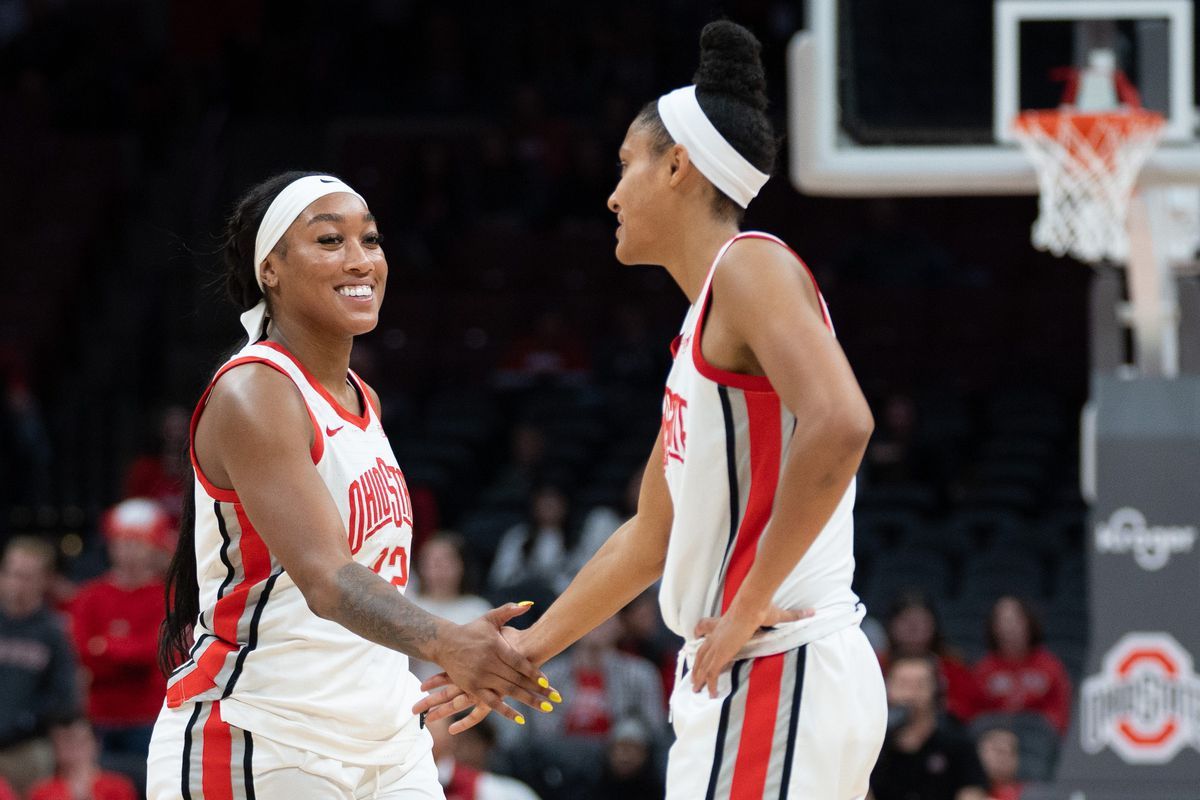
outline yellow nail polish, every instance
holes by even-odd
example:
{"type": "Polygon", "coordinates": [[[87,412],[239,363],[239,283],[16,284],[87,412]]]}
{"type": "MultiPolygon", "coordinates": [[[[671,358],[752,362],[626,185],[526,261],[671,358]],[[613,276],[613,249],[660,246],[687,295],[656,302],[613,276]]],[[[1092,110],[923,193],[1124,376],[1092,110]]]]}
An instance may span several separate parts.
{"type": "Polygon", "coordinates": [[[542,688],[549,688],[549,684],[548,680],[544,677],[539,677],[537,683],[542,688]]]}
{"type": "Polygon", "coordinates": [[[525,718],[521,715],[517,715],[514,720],[518,725],[525,725],[525,718]]]}
{"type": "Polygon", "coordinates": [[[550,700],[556,703],[562,703],[563,701],[562,697],[560,693],[556,691],[552,691],[549,695],[550,700]]]}
{"type": "Polygon", "coordinates": [[[544,712],[548,713],[553,711],[554,709],[553,705],[549,702],[543,700],[540,704],[540,709],[544,712]]]}
{"type": "Polygon", "coordinates": [[[516,604],[519,606],[525,607],[534,605],[534,601],[526,600],[527,601],[522,601],[516,604]]]}

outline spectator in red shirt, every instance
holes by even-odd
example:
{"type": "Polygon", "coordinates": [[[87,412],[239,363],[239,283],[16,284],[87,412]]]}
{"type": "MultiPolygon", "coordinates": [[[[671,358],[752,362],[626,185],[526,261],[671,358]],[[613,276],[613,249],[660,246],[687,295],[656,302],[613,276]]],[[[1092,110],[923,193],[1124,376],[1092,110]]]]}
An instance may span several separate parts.
{"type": "Polygon", "coordinates": [[[99,763],[99,749],[96,737],[86,718],[79,717],[54,726],[51,732],[57,766],[56,776],[35,785],[30,795],[30,800],[136,800],[137,792],[132,782],[122,775],[101,770],[99,763]]]}
{"type": "Polygon", "coordinates": [[[1017,735],[1012,731],[1002,727],[997,727],[986,731],[978,737],[977,746],[979,758],[988,780],[988,792],[989,800],[1019,800],[1022,787],[1017,778],[1019,762],[1019,741],[1017,735]]]}
{"type": "Polygon", "coordinates": [[[924,656],[933,658],[937,664],[947,712],[960,721],[966,721],[974,714],[977,703],[977,688],[970,670],[943,638],[936,613],[930,601],[920,591],[909,591],[901,594],[894,602],[890,610],[887,626],[888,648],[879,658],[885,674],[891,662],[899,657],[924,656]]]}
{"type": "Polygon", "coordinates": [[[1062,735],[1068,727],[1072,685],[1062,662],[1044,647],[1040,625],[1026,603],[1016,597],[1006,596],[996,601],[989,619],[987,632],[989,651],[975,667],[975,676],[980,693],[978,711],[983,712],[1034,712],[1042,714],[1062,735]]]}
{"type": "Polygon", "coordinates": [[[0,778],[0,800],[21,800],[8,782],[2,778],[0,778]]]}
{"type": "Polygon", "coordinates": [[[168,407],[162,412],[158,425],[144,451],[130,465],[125,475],[122,496],[128,498],[144,497],[158,501],[171,517],[172,523],[177,525],[182,511],[183,492],[191,489],[191,473],[186,454],[190,423],[190,411],[178,405],[168,407]]]}
{"type": "Polygon", "coordinates": [[[88,685],[88,715],[94,723],[107,762],[139,782],[144,780],[145,761],[152,729],[165,695],[165,681],[157,665],[157,636],[164,614],[164,571],[176,532],[166,511],[154,500],[140,498],[122,501],[105,515],[102,525],[108,544],[111,571],[83,586],[71,607],[72,631],[88,685]]]}

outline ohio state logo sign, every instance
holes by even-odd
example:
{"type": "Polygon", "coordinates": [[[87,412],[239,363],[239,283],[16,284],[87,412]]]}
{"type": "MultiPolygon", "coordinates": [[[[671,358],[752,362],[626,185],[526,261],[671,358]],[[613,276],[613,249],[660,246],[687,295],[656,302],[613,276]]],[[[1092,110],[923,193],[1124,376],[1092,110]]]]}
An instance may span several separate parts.
{"type": "Polygon", "coordinates": [[[1136,632],[1125,635],[1105,654],[1101,673],[1085,679],[1081,693],[1081,746],[1086,753],[1097,754],[1107,746],[1128,764],[1162,764],[1168,762],[1187,746],[1200,751],[1200,677],[1194,672],[1192,656],[1169,634],[1157,632],[1136,632]]]}

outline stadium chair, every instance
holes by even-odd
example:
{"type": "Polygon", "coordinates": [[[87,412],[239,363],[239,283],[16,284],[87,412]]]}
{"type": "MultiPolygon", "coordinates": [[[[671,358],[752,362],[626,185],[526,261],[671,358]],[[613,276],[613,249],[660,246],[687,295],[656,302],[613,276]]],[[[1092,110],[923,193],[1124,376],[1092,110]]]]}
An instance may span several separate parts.
{"type": "Polygon", "coordinates": [[[490,510],[484,509],[470,514],[464,518],[457,528],[485,564],[489,562],[505,532],[514,525],[526,519],[524,512],[508,510],[490,510]]]}
{"type": "Polygon", "coordinates": [[[902,509],[923,516],[933,511],[937,504],[937,494],[932,488],[919,484],[899,483],[864,487],[857,496],[856,509],[867,510],[889,510],[902,509]]]}
{"type": "Polygon", "coordinates": [[[960,507],[966,510],[990,511],[995,510],[1023,515],[1029,513],[1035,506],[1037,498],[1034,490],[1024,485],[1009,483],[997,483],[977,486],[966,490],[959,500],[960,507]]]}
{"type": "Polygon", "coordinates": [[[1044,596],[1044,573],[1039,559],[1019,550],[989,548],[973,555],[963,564],[962,581],[964,587],[970,584],[991,584],[1010,587],[1008,592],[1038,599],[1044,596]]]}
{"type": "Polygon", "coordinates": [[[1005,728],[1016,734],[1019,742],[1019,767],[1018,778],[1023,781],[1046,781],[1052,777],[1060,742],[1059,734],[1043,715],[1032,713],[1009,714],[996,713],[978,716],[970,723],[969,731],[973,739],[978,740],[983,733],[994,728],[1005,728]]]}
{"type": "Polygon", "coordinates": [[[984,507],[960,508],[949,515],[942,527],[943,535],[948,539],[955,551],[961,554],[981,550],[989,543],[1002,535],[1007,536],[1025,526],[1023,518],[1009,507],[984,507]]]}
{"type": "Polygon", "coordinates": [[[885,608],[902,591],[912,588],[921,589],[935,601],[945,598],[948,593],[951,573],[949,564],[944,556],[938,552],[926,550],[893,552],[883,555],[874,562],[870,581],[864,585],[864,594],[875,608],[885,608]]]}
{"type": "Polygon", "coordinates": [[[986,618],[980,616],[976,609],[960,608],[957,604],[949,603],[940,617],[940,622],[943,636],[948,645],[959,650],[967,663],[973,663],[986,652],[985,630],[986,618]]]}
{"type": "Polygon", "coordinates": [[[859,549],[860,536],[864,542],[871,542],[880,548],[894,547],[912,539],[922,530],[928,528],[929,524],[914,512],[901,508],[879,508],[873,509],[856,510],[854,517],[856,553],[859,549]]]}

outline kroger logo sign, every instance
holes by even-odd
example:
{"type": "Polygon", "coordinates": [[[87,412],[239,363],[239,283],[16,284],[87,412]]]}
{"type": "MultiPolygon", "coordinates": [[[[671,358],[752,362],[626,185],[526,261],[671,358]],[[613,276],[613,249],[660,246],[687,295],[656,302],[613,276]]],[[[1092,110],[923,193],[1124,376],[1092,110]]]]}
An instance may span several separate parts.
{"type": "Polygon", "coordinates": [[[1137,564],[1146,571],[1156,571],[1165,566],[1173,555],[1191,552],[1196,542],[1198,532],[1196,526],[1189,525],[1169,526],[1149,526],[1142,512],[1129,506],[1114,511],[1108,520],[1097,524],[1095,528],[1095,544],[1097,552],[1103,554],[1125,554],[1132,553],[1137,564]]]}

